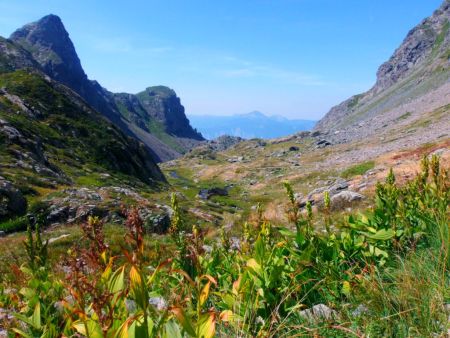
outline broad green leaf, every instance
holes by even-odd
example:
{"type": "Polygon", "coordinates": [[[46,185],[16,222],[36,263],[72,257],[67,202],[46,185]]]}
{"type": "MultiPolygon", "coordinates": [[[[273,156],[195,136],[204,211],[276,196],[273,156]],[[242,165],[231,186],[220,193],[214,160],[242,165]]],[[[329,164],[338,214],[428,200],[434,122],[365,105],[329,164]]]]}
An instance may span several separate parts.
{"type": "Polygon", "coordinates": [[[177,324],[177,323],[172,320],[169,320],[164,326],[164,331],[162,335],[162,338],[182,338],[183,336],[180,328],[177,324]]]}
{"type": "Polygon", "coordinates": [[[92,338],[103,338],[103,334],[100,325],[96,322],[92,320],[81,321],[79,320],[72,324],[72,327],[79,333],[87,337],[92,338]],[[85,331],[87,330],[88,332],[85,331]]]}
{"type": "Polygon", "coordinates": [[[255,243],[254,246],[254,251],[256,260],[260,265],[263,261],[264,263],[265,255],[265,246],[263,238],[260,236],[258,236],[258,238],[255,243]]]}
{"type": "Polygon", "coordinates": [[[37,329],[41,329],[41,316],[40,307],[40,303],[38,302],[35,307],[35,309],[33,314],[31,318],[32,324],[33,322],[33,327],[37,329]]]}
{"type": "Polygon", "coordinates": [[[381,240],[383,241],[388,240],[394,237],[395,235],[395,231],[391,229],[387,230],[385,229],[381,229],[374,234],[364,233],[365,236],[371,239],[376,240],[381,240]]]}
{"type": "Polygon", "coordinates": [[[109,290],[113,293],[115,293],[123,291],[124,287],[124,281],[125,267],[120,268],[114,272],[110,279],[109,284],[109,290]]]}
{"type": "Polygon", "coordinates": [[[247,267],[251,268],[256,274],[261,275],[262,271],[261,266],[255,259],[252,258],[247,261],[247,267]]]}

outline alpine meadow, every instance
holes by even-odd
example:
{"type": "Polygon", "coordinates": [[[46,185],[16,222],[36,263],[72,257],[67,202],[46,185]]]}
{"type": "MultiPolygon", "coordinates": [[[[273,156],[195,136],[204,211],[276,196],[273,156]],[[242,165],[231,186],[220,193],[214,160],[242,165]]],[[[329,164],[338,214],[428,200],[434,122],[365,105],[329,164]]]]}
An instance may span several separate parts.
{"type": "Polygon", "coordinates": [[[450,0],[390,2],[311,0],[205,2],[173,0],[137,1],[132,7],[113,1],[62,3],[46,0],[0,1],[0,36],[0,65],[0,338],[73,338],[347,337],[450,337],[450,0]]]}

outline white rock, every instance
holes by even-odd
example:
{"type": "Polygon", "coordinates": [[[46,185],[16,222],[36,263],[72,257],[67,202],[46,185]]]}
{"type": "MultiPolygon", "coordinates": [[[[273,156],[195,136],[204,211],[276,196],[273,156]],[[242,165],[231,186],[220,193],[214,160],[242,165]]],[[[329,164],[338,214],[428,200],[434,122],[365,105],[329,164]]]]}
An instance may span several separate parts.
{"type": "Polygon", "coordinates": [[[338,313],[334,310],[323,304],[317,304],[312,307],[312,308],[304,310],[300,312],[300,316],[306,319],[311,320],[328,320],[333,319],[338,317],[338,313]]]}

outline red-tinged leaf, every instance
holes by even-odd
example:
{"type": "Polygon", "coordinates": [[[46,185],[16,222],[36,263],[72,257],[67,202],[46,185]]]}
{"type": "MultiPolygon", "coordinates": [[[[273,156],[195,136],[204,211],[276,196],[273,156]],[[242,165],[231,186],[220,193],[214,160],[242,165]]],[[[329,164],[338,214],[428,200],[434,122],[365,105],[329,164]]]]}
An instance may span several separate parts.
{"type": "Polygon", "coordinates": [[[178,273],[184,276],[191,285],[193,287],[197,286],[195,284],[195,283],[188,274],[184,271],[179,269],[177,269],[173,270],[173,271],[178,273]]]}
{"type": "Polygon", "coordinates": [[[211,276],[206,274],[204,275],[203,275],[199,278],[202,279],[207,279],[212,283],[215,285],[217,285],[217,281],[211,276]]]}
{"type": "Polygon", "coordinates": [[[228,322],[232,321],[234,316],[235,316],[231,310],[225,310],[221,312],[219,317],[221,321],[228,322]]]}
{"type": "Polygon", "coordinates": [[[242,281],[242,276],[240,275],[238,279],[234,282],[233,283],[232,291],[234,295],[238,295],[240,289],[241,279],[242,281]]]}
{"type": "Polygon", "coordinates": [[[208,312],[208,313],[201,315],[198,322],[198,328],[197,337],[200,338],[213,338],[215,334],[215,327],[216,321],[214,312],[208,312]]]}
{"type": "Polygon", "coordinates": [[[172,312],[180,323],[183,328],[188,334],[192,336],[196,336],[196,333],[188,318],[186,316],[182,308],[178,307],[174,307],[170,308],[170,312],[172,312]]]}

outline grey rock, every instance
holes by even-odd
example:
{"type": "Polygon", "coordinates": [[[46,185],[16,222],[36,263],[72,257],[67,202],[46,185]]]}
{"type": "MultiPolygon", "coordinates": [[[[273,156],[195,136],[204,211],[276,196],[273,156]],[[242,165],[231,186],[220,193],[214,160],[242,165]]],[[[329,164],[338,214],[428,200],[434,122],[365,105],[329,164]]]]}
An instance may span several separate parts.
{"type": "Polygon", "coordinates": [[[65,238],[70,237],[70,234],[63,234],[57,237],[51,238],[48,241],[49,244],[51,244],[65,238]]]}
{"type": "Polygon", "coordinates": [[[329,320],[335,319],[338,317],[338,313],[334,310],[323,304],[317,304],[319,305],[315,305],[311,308],[299,312],[300,316],[310,321],[329,320]]]}
{"type": "Polygon", "coordinates": [[[149,300],[149,304],[150,304],[154,307],[159,311],[163,311],[167,309],[167,303],[163,297],[151,297],[149,300]]]}
{"type": "Polygon", "coordinates": [[[237,251],[239,251],[241,248],[241,240],[237,237],[231,237],[229,241],[230,243],[230,250],[237,251]]]}
{"type": "Polygon", "coordinates": [[[25,198],[21,192],[10,182],[6,180],[2,179],[0,182],[0,220],[17,216],[24,215],[27,209],[27,202],[25,198]]]}
{"type": "Polygon", "coordinates": [[[337,209],[341,209],[348,206],[352,205],[354,203],[362,200],[365,199],[365,196],[355,192],[347,190],[348,191],[342,191],[331,197],[331,207],[336,210],[337,209]]]}
{"type": "Polygon", "coordinates": [[[362,304],[360,304],[356,309],[351,312],[352,317],[360,317],[365,314],[369,313],[369,310],[366,305],[362,304]]]}
{"type": "Polygon", "coordinates": [[[171,220],[169,214],[165,213],[161,214],[152,214],[148,216],[144,219],[144,223],[146,231],[149,233],[153,233],[162,234],[167,233],[171,223],[171,220]]]}
{"type": "Polygon", "coordinates": [[[61,223],[66,221],[69,217],[69,212],[70,208],[67,206],[61,206],[63,207],[59,207],[52,209],[47,217],[47,220],[48,224],[61,223]]]}
{"type": "MultiPolygon", "coordinates": [[[[370,135],[384,140],[386,135],[379,135],[379,132],[391,131],[403,122],[397,118],[408,112],[418,114],[428,112],[448,104],[448,74],[443,82],[435,75],[430,73],[437,67],[447,74],[449,65],[447,53],[450,42],[450,31],[446,26],[450,17],[450,2],[445,0],[440,7],[432,15],[421,22],[409,32],[400,46],[395,51],[389,60],[378,68],[376,84],[368,91],[354,96],[334,107],[315,126],[314,131],[332,131],[332,143],[345,143],[349,141],[366,139],[370,135]],[[438,102],[431,110],[430,104],[421,105],[422,98],[430,94],[434,96],[434,92],[438,95],[428,102],[438,102]],[[335,130],[340,130],[340,134],[333,134],[335,130]],[[410,83],[414,83],[414,88],[410,87],[410,83]],[[433,86],[428,86],[432,82],[433,86]]],[[[444,119],[442,123],[448,123],[448,119],[444,119]]]]}
{"type": "Polygon", "coordinates": [[[201,199],[205,200],[209,199],[213,196],[228,196],[228,190],[227,188],[223,188],[215,187],[213,188],[205,189],[201,189],[198,194],[198,197],[201,199]]]}
{"type": "Polygon", "coordinates": [[[333,144],[329,141],[324,139],[320,140],[316,143],[317,148],[324,148],[333,144]]]}
{"type": "Polygon", "coordinates": [[[93,216],[102,217],[106,216],[107,212],[102,208],[96,205],[88,204],[90,205],[82,205],[77,208],[74,217],[68,220],[68,222],[73,223],[83,222],[87,220],[89,216],[93,216]]]}

